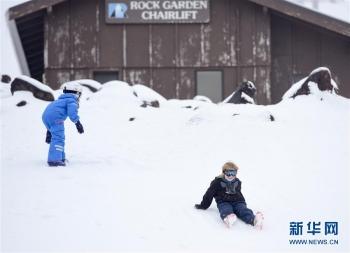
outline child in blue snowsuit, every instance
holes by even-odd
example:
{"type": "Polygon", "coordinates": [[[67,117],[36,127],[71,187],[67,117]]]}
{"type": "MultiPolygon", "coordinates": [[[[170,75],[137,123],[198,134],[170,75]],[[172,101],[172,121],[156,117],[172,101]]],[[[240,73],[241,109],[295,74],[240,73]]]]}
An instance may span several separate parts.
{"type": "Polygon", "coordinates": [[[66,162],[64,149],[65,143],[65,137],[64,122],[68,116],[71,121],[75,124],[77,129],[80,134],[84,133],[83,127],[79,120],[78,110],[79,106],[79,100],[82,91],[81,87],[79,83],[72,82],[68,82],[64,87],[63,94],[56,100],[52,102],[48,105],[43,113],[42,118],[43,122],[47,128],[46,141],[50,146],[48,156],[48,166],[65,166],[66,162]]]}
{"type": "Polygon", "coordinates": [[[195,204],[195,208],[204,210],[208,208],[211,204],[214,197],[220,214],[221,218],[228,227],[232,226],[237,219],[237,217],[246,223],[254,226],[258,228],[258,229],[262,229],[263,216],[261,212],[258,212],[254,215],[253,211],[247,207],[244,196],[241,192],[241,181],[236,177],[238,169],[238,166],[232,162],[228,162],[223,165],[222,174],[216,177],[211,183],[205,194],[201,203],[199,204],[195,204]]]}

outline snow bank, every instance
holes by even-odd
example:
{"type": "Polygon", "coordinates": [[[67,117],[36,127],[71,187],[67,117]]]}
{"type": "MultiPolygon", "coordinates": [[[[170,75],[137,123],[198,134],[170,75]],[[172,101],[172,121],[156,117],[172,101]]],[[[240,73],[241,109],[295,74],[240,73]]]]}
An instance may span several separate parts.
{"type": "MultiPolygon", "coordinates": [[[[238,252],[251,251],[255,252],[286,251],[290,252],[311,251],[349,252],[350,216],[349,161],[350,153],[350,100],[330,93],[322,93],[322,101],[316,96],[300,96],[267,106],[248,104],[216,104],[192,100],[165,100],[160,108],[141,108],[141,99],[134,95],[133,87],[124,82],[115,81],[104,84],[102,90],[93,94],[90,99],[81,101],[79,113],[86,132],[80,136],[71,122],[66,121],[66,152],[69,163],[66,168],[50,168],[46,166],[48,146],[44,141],[46,131],[41,121],[41,115],[48,102],[35,99],[30,92],[16,92],[13,96],[2,99],[1,122],[1,175],[2,251],[35,252],[77,252],[81,251],[148,252],[229,252],[233,249],[238,252]],[[238,175],[242,182],[242,191],[249,207],[255,212],[262,211],[265,216],[264,230],[258,231],[238,220],[230,230],[226,228],[220,219],[215,203],[206,211],[197,210],[192,207],[201,200],[212,179],[220,173],[222,164],[228,160],[234,161],[240,168],[238,175]],[[336,245],[290,245],[289,240],[300,239],[335,239],[340,242],[336,245]],[[324,235],[324,223],[330,221],[339,222],[339,235],[324,235]],[[290,235],[290,222],[304,222],[304,235],[295,237],[290,235]],[[307,233],[307,222],[322,222],[321,233],[314,235],[307,233]],[[16,103],[23,98],[29,102],[26,107],[16,107],[16,103]],[[274,115],[275,121],[269,120],[269,114],[274,115]]],[[[312,93],[316,83],[309,82],[312,93]]]]}
{"type": "Polygon", "coordinates": [[[161,95],[155,91],[148,87],[144,85],[140,84],[136,84],[132,86],[133,91],[137,94],[135,95],[142,100],[147,101],[158,101],[161,103],[166,101],[166,99],[161,95]]]}
{"type": "Polygon", "coordinates": [[[128,83],[120,81],[110,81],[104,84],[102,89],[91,97],[91,100],[96,101],[97,101],[102,104],[111,106],[116,105],[125,105],[126,107],[130,105],[136,105],[140,106],[142,103],[139,98],[135,95],[133,90],[132,88],[128,83]]]}
{"type": "Polygon", "coordinates": [[[12,96],[11,89],[11,84],[6,83],[2,82],[0,82],[0,98],[2,99],[12,96]]]}
{"type": "Polygon", "coordinates": [[[205,96],[201,95],[198,95],[194,97],[193,100],[198,101],[206,102],[208,103],[212,103],[211,99],[205,96]]]}
{"type": "Polygon", "coordinates": [[[165,106],[172,107],[173,107],[185,109],[190,109],[195,110],[202,106],[206,107],[209,103],[205,101],[201,100],[183,99],[185,100],[175,99],[169,99],[167,105],[165,106]]]}

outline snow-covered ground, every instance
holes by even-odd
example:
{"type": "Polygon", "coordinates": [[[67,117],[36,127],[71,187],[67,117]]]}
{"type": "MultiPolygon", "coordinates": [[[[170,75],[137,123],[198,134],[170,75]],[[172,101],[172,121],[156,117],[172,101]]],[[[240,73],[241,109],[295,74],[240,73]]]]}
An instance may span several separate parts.
{"type": "Polygon", "coordinates": [[[160,108],[140,107],[142,97],[157,97],[145,87],[139,86],[134,89],[120,82],[113,82],[104,85],[101,91],[83,96],[80,108],[81,121],[86,131],[80,136],[71,122],[66,120],[66,152],[70,164],[66,167],[51,168],[46,165],[48,146],[45,142],[45,128],[41,121],[41,114],[48,103],[35,99],[29,92],[17,92],[11,97],[5,84],[1,84],[1,248],[3,252],[102,251],[127,252],[202,252],[285,251],[350,252],[350,100],[327,92],[284,100],[278,104],[269,106],[251,105],[214,104],[195,100],[160,100],[160,108]],[[240,168],[238,176],[242,182],[242,191],[251,209],[264,212],[265,218],[264,230],[260,231],[239,221],[228,230],[221,221],[214,200],[208,211],[196,210],[193,206],[200,201],[211,180],[220,173],[222,163],[232,159],[240,168]],[[328,239],[328,245],[290,245],[291,239],[328,239]],[[303,235],[290,235],[290,222],[303,222],[303,235]],[[338,235],[331,234],[325,235],[324,222],[338,222],[338,235]],[[319,235],[308,233],[307,222],[321,222],[319,235]],[[20,100],[26,100],[28,105],[21,107],[15,106],[20,100]],[[332,239],[338,240],[338,245],[329,245],[332,239]],[[132,94],[137,89],[138,98],[132,94]],[[192,109],[184,107],[191,105],[192,109]]]}

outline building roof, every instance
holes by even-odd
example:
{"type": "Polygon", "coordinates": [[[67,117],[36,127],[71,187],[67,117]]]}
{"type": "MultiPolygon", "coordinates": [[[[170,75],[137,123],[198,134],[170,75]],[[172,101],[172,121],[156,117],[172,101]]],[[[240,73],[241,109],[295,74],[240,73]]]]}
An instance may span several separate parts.
{"type": "Polygon", "coordinates": [[[10,20],[19,18],[25,16],[34,12],[39,11],[45,9],[62,2],[64,2],[67,0],[31,0],[15,6],[10,8],[9,11],[9,18],[10,20]]]}
{"type": "Polygon", "coordinates": [[[334,32],[350,37],[350,23],[345,22],[323,14],[287,1],[265,0],[248,0],[251,2],[261,5],[270,9],[284,14],[291,17],[310,23],[314,25],[319,26],[334,32]]]}
{"type": "MultiPolygon", "coordinates": [[[[340,34],[350,37],[350,23],[345,22],[298,5],[290,2],[277,0],[248,0],[254,3],[284,14],[291,17],[310,23],[314,25],[319,26],[334,32],[340,34]]],[[[66,1],[68,0],[32,0],[13,7],[9,9],[9,19],[17,19],[19,18],[37,11],[45,9],[62,2],[66,1]]]]}

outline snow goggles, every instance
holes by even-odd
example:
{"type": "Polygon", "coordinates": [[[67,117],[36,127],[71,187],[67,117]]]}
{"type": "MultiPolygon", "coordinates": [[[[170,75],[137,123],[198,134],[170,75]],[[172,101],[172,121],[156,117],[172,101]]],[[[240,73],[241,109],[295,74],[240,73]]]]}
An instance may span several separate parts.
{"type": "Polygon", "coordinates": [[[237,170],[228,170],[224,172],[225,175],[229,177],[232,176],[236,176],[237,174],[237,170]]]}

